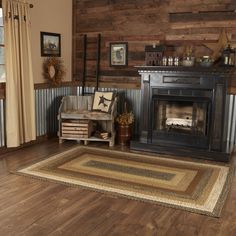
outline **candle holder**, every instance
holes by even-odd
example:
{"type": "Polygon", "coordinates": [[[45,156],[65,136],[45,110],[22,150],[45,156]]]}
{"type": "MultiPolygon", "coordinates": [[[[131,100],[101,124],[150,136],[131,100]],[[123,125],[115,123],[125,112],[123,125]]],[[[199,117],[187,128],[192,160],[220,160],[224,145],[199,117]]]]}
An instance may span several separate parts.
{"type": "Polygon", "coordinates": [[[228,47],[223,50],[222,55],[222,65],[225,66],[235,66],[235,49],[231,48],[231,47],[229,44],[228,47]]]}

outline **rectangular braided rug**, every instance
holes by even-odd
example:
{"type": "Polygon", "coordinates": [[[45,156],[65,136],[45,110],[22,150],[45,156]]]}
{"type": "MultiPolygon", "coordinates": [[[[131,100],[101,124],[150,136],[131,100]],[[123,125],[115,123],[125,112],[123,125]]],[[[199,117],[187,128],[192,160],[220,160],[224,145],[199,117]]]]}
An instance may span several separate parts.
{"type": "Polygon", "coordinates": [[[234,170],[225,164],[207,163],[181,160],[148,155],[97,148],[78,146],[57,154],[17,171],[20,174],[58,182],[70,185],[84,187],[94,190],[118,195],[171,207],[187,210],[193,212],[212,216],[219,217],[228,192],[230,188],[234,170]]]}

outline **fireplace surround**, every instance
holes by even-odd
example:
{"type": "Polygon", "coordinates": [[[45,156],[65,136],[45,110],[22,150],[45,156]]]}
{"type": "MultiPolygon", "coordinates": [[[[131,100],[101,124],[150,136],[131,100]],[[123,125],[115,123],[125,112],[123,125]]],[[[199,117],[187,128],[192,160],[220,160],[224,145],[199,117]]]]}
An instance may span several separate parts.
{"type": "Polygon", "coordinates": [[[154,152],[166,154],[170,154],[216,160],[221,161],[228,161],[233,147],[227,140],[227,115],[229,111],[227,90],[228,82],[232,71],[228,68],[222,67],[213,67],[209,68],[199,67],[162,67],[144,66],[142,67],[137,67],[138,71],[141,76],[141,110],[138,140],[132,140],[131,145],[131,150],[137,150],[154,152]]]}

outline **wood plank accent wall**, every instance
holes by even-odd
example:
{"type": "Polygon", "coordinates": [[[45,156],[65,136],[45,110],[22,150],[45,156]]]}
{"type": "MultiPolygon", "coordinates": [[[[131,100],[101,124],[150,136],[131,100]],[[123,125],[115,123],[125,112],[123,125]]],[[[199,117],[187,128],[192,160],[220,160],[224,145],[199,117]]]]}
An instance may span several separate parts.
{"type": "MultiPolygon", "coordinates": [[[[204,46],[203,43],[210,42],[216,42],[222,29],[226,30],[229,40],[233,47],[236,47],[236,2],[229,0],[194,0],[190,1],[182,0],[113,0],[101,0],[97,1],[91,0],[73,0],[73,80],[81,80],[82,76],[83,60],[83,46],[82,35],[87,33],[89,40],[93,41],[99,32],[101,35],[101,72],[100,81],[115,85],[120,84],[124,86],[130,84],[135,88],[139,88],[140,79],[134,66],[144,64],[145,56],[144,51],[145,45],[150,45],[164,41],[171,45],[175,45],[177,54],[183,53],[184,46],[188,45],[194,45],[196,56],[210,55],[211,51],[204,46]],[[120,41],[128,42],[129,51],[128,54],[128,67],[122,68],[109,67],[109,43],[120,41]]],[[[95,66],[92,60],[95,56],[95,47],[88,47],[88,73],[94,76],[95,66]]]]}

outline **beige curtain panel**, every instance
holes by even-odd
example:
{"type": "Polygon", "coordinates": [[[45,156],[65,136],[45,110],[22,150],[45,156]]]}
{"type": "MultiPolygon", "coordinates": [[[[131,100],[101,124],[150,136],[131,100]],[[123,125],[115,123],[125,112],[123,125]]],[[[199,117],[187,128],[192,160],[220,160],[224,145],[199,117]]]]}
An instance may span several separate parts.
{"type": "Polygon", "coordinates": [[[32,68],[30,37],[29,3],[23,0],[19,1],[3,0],[4,23],[5,35],[4,33],[5,41],[6,78],[6,125],[7,147],[16,147],[24,143],[36,139],[35,116],[35,110],[34,87],[32,68]]]}

